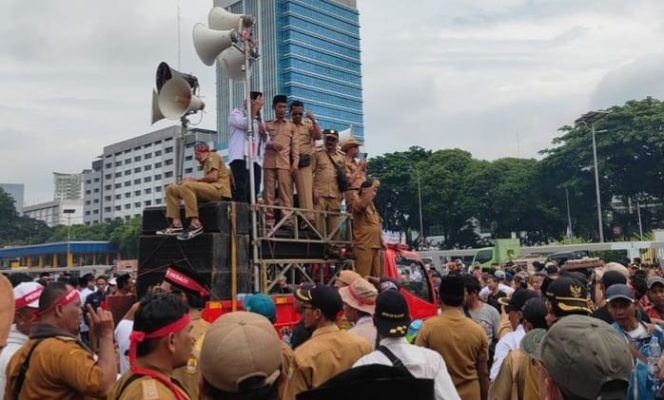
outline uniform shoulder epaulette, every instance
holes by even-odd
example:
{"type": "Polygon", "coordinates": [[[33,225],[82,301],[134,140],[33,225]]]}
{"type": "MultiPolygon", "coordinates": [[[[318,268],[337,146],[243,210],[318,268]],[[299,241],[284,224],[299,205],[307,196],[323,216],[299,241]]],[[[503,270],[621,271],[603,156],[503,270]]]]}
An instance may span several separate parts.
{"type": "Polygon", "coordinates": [[[156,380],[151,378],[141,379],[141,384],[142,400],[157,400],[160,398],[156,380]]]}
{"type": "Polygon", "coordinates": [[[78,339],[70,336],[61,335],[63,336],[52,336],[55,338],[65,342],[78,342],[78,339]]]}

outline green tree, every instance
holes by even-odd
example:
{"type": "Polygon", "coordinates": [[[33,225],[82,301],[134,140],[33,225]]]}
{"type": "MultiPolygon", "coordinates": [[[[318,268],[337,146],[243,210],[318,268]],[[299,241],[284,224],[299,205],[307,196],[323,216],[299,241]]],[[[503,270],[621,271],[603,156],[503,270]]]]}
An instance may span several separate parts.
{"type": "Polygon", "coordinates": [[[115,228],[110,235],[109,241],[117,246],[120,253],[123,258],[138,258],[138,238],[142,231],[142,217],[136,217],[123,223],[115,228]]]}

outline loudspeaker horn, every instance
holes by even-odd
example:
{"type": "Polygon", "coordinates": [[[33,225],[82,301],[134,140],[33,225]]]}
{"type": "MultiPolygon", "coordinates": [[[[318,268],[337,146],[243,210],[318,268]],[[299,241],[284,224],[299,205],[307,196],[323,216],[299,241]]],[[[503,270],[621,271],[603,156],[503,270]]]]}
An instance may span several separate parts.
{"type": "Polygon", "coordinates": [[[253,25],[253,18],[248,15],[236,14],[229,12],[223,8],[219,7],[213,7],[210,11],[208,17],[208,24],[211,29],[220,30],[224,31],[234,29],[240,31],[244,28],[247,28],[253,25]]]}
{"type": "Polygon", "coordinates": [[[157,91],[153,89],[152,98],[152,106],[151,123],[153,124],[160,120],[165,118],[165,116],[164,116],[159,108],[158,99],[158,95],[157,91]]]}
{"type": "Polygon", "coordinates": [[[245,71],[244,67],[245,57],[242,51],[234,47],[230,47],[222,52],[217,59],[223,70],[227,73],[228,77],[232,80],[240,81],[245,79],[245,71]]]}
{"type": "Polygon", "coordinates": [[[203,109],[204,105],[203,101],[198,97],[192,94],[192,88],[184,78],[178,77],[166,81],[158,95],[158,105],[160,110],[165,117],[174,120],[178,119],[183,116],[203,109]]]}
{"type": "Polygon", "coordinates": [[[226,31],[210,29],[199,23],[194,26],[193,35],[194,47],[199,57],[203,63],[209,66],[213,64],[216,57],[226,49],[233,45],[233,43],[237,41],[238,36],[235,30],[226,30],[226,31]]]}
{"type": "Polygon", "coordinates": [[[156,87],[159,94],[163,86],[166,82],[174,78],[179,77],[186,80],[193,90],[196,90],[199,86],[198,79],[194,76],[189,74],[183,73],[172,68],[165,62],[161,62],[157,68],[156,77],[156,87]]]}

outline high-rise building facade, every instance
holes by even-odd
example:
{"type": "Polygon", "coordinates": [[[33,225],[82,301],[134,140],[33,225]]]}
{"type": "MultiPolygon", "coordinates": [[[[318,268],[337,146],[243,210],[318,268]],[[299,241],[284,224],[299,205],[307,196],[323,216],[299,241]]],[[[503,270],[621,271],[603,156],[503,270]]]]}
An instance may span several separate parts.
{"type": "MultiPolygon", "coordinates": [[[[351,126],[354,137],[363,143],[364,133],[360,52],[359,17],[355,0],[214,0],[214,5],[225,8],[231,12],[251,15],[255,18],[254,36],[259,46],[260,57],[252,69],[251,89],[263,92],[266,102],[263,112],[266,120],[272,117],[271,105],[272,97],[277,94],[287,95],[290,101],[297,100],[304,101],[306,110],[314,112],[323,130],[329,128],[344,130],[351,126]]],[[[244,83],[230,81],[224,71],[217,65],[217,126],[221,146],[227,145],[228,137],[227,119],[232,109],[243,105],[244,83]]]]}
{"type": "MultiPolygon", "coordinates": [[[[83,223],[88,224],[111,221],[119,218],[127,220],[141,215],[144,207],[163,205],[164,187],[176,180],[176,149],[175,138],[179,132],[180,126],[172,126],[104,147],[103,154],[92,163],[92,168],[83,172],[84,182],[83,223]]],[[[212,130],[193,128],[185,137],[185,144],[183,170],[185,176],[202,176],[199,165],[193,157],[193,145],[198,142],[216,143],[217,133],[212,130]]]]}
{"type": "Polygon", "coordinates": [[[71,174],[54,172],[54,185],[55,189],[54,196],[54,200],[78,200],[83,198],[83,181],[82,174],[71,174]]]}

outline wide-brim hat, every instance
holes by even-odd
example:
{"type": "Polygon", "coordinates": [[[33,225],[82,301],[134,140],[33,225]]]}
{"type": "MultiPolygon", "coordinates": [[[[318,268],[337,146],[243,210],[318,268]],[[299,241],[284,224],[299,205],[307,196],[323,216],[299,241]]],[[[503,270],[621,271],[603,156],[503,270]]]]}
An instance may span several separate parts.
{"type": "Polygon", "coordinates": [[[4,295],[0,296],[0,349],[5,347],[10,328],[13,321],[14,307],[14,297],[11,283],[4,275],[0,275],[0,293],[4,293],[4,295]]]}
{"type": "Polygon", "coordinates": [[[355,146],[359,147],[361,145],[355,138],[351,137],[345,141],[344,142],[341,146],[341,150],[344,152],[345,152],[350,148],[355,146]]]}
{"type": "Polygon", "coordinates": [[[361,278],[354,281],[351,285],[340,288],[339,293],[343,302],[354,309],[359,310],[368,314],[374,315],[376,303],[376,298],[378,294],[376,287],[363,278],[361,278]]]}

